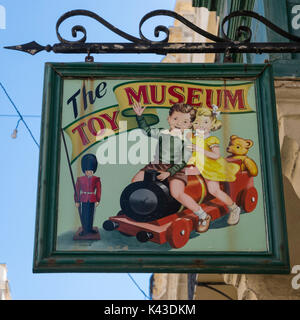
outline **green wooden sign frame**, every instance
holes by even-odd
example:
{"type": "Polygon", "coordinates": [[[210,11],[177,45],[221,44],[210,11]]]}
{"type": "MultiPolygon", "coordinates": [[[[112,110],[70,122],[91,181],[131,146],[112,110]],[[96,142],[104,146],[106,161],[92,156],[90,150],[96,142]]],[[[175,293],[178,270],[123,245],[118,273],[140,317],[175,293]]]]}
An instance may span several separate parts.
{"type": "Polygon", "coordinates": [[[95,63],[46,63],[45,70],[40,152],[38,189],[37,196],[37,216],[36,220],[34,258],[33,272],[37,273],[58,272],[161,272],[234,273],[289,273],[289,254],[288,250],[282,182],[281,167],[272,67],[271,65],[213,64],[165,64],[95,63]],[[60,251],[56,249],[57,215],[58,201],[60,157],[62,146],[61,138],[62,102],[63,83],[64,79],[88,79],[86,78],[133,79],[158,79],[162,80],[175,79],[183,81],[187,79],[218,79],[227,80],[238,79],[254,81],[257,99],[257,114],[264,198],[267,226],[268,250],[263,252],[136,252],[60,251]]]}

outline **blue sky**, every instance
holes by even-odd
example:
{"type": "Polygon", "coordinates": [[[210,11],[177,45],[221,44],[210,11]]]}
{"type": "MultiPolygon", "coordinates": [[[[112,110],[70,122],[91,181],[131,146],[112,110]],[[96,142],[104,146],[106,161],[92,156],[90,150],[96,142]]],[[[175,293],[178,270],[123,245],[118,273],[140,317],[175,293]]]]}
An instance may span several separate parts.
{"type": "MultiPolygon", "coordinates": [[[[144,299],[144,297],[127,274],[32,274],[32,267],[35,219],[37,179],[39,150],[21,121],[18,127],[18,139],[12,139],[11,135],[18,121],[18,117],[4,117],[0,116],[0,132],[2,180],[0,187],[1,200],[0,219],[0,263],[7,263],[12,298],[20,300],[29,299],[97,299],[103,300],[144,299]]],[[[75,0],[66,1],[56,0],[0,0],[0,4],[6,8],[6,29],[0,29],[0,81],[20,111],[24,115],[41,115],[44,62],[83,62],[85,55],[66,55],[42,52],[34,56],[20,52],[3,49],[4,46],[23,44],[34,40],[42,45],[57,43],[55,28],[58,18],[67,11],[81,9],[93,11],[121,30],[138,37],[138,27],[140,19],[148,12],[158,9],[174,10],[176,0],[153,0],[149,1],[133,0],[118,0],[104,1],[90,0],[86,2],[75,0]]],[[[73,41],[70,31],[74,24],[83,24],[87,30],[87,42],[121,42],[126,41],[91,19],[87,18],[73,18],[63,24],[61,31],[63,37],[73,41]]],[[[161,62],[162,56],[146,54],[144,55],[94,55],[96,62],[161,62]]],[[[154,27],[160,24],[170,27],[173,23],[172,19],[159,17],[153,19],[145,24],[143,31],[146,36],[154,39],[153,34],[154,27]]],[[[0,115],[16,115],[15,110],[0,87],[0,115]]],[[[40,117],[24,117],[37,142],[40,138],[40,117]]],[[[138,284],[148,295],[150,274],[132,274],[138,284]]]]}

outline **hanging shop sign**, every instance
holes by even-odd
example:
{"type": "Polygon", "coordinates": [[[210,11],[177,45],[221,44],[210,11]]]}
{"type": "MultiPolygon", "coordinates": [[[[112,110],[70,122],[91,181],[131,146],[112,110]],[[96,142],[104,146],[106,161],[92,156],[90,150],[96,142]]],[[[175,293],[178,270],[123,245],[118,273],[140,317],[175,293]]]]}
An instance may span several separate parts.
{"type": "Polygon", "coordinates": [[[45,68],[45,77],[35,243],[34,272],[138,272],[287,273],[289,269],[277,125],[271,65],[140,64],[48,63],[45,68]]]}

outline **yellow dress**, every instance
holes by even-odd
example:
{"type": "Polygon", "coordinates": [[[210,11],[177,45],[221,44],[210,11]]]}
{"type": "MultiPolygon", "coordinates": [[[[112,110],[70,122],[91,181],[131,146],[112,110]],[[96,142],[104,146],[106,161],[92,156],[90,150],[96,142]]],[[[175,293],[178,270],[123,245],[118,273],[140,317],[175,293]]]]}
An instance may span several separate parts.
{"type": "MultiPolygon", "coordinates": [[[[198,169],[204,178],[213,181],[223,181],[232,182],[236,180],[236,175],[240,168],[238,164],[228,162],[222,157],[215,159],[210,158],[206,156],[201,152],[194,152],[190,160],[189,159],[188,165],[195,165],[198,169]]],[[[220,142],[218,138],[214,136],[211,136],[205,139],[200,136],[192,136],[192,143],[197,145],[207,151],[212,151],[213,146],[219,146],[220,142]]]]}

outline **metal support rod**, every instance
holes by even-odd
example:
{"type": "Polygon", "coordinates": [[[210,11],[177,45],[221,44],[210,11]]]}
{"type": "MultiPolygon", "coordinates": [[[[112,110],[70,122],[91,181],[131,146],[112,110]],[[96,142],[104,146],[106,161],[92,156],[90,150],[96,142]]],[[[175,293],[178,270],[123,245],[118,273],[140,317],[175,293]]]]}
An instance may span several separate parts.
{"type": "Polygon", "coordinates": [[[53,45],[42,46],[34,41],[21,45],[4,47],[7,49],[19,50],[33,55],[44,50],[48,52],[53,51],[54,53],[67,54],[71,53],[80,54],[96,54],[125,54],[131,53],[138,54],[151,53],[163,55],[171,53],[187,53],[191,54],[196,53],[225,53],[228,59],[232,53],[252,53],[256,54],[269,53],[300,53],[300,38],[281,29],[265,18],[254,12],[248,11],[240,11],[234,12],[224,18],[221,24],[222,37],[214,35],[200,28],[178,14],[174,12],[166,10],[155,10],[145,15],[141,20],[139,26],[140,39],[131,35],[115,27],[93,12],[85,10],[74,10],[66,13],[59,18],[56,25],[56,31],[59,42],[53,45]],[[193,31],[214,42],[194,43],[169,43],[169,38],[170,30],[164,26],[159,25],[155,27],[154,32],[156,38],[161,33],[165,34],[165,39],[158,41],[153,41],[146,38],[143,34],[141,28],[145,21],[156,16],[167,16],[172,17],[178,20],[193,31]],[[130,42],[118,43],[90,43],[86,42],[87,36],[87,31],[82,25],[76,25],[72,27],[72,36],[76,39],[79,32],[84,35],[78,40],[70,41],[63,38],[59,32],[60,25],[67,19],[76,16],[87,16],[97,21],[113,32],[130,42]],[[238,26],[236,32],[239,35],[244,35],[245,40],[241,41],[235,41],[235,39],[231,39],[224,33],[224,24],[236,16],[245,16],[257,20],[276,33],[292,42],[273,42],[251,43],[252,32],[251,29],[245,26],[238,26]]]}
{"type": "Polygon", "coordinates": [[[91,43],[67,45],[65,44],[55,44],[52,50],[56,53],[85,53],[89,51],[91,54],[118,53],[155,53],[164,55],[170,53],[222,53],[226,52],[233,53],[254,53],[258,54],[265,53],[292,53],[300,52],[300,43],[275,43],[272,42],[268,43],[250,43],[246,44],[236,43],[178,43],[158,44],[144,45],[139,44],[109,43],[91,43]]]}
{"type": "MultiPolygon", "coordinates": [[[[63,54],[114,54],[128,54],[132,53],[139,54],[151,53],[163,55],[174,53],[180,54],[191,53],[228,53],[252,53],[256,54],[269,53],[300,53],[300,43],[294,43],[270,42],[268,43],[246,43],[248,44],[239,43],[176,43],[143,45],[134,43],[94,43],[72,44],[58,43],[46,51],[63,54]]],[[[29,53],[33,55],[42,50],[46,50],[46,47],[39,46],[38,50],[35,45],[29,46],[27,44],[18,46],[4,47],[7,49],[17,50],[29,53]]]]}

